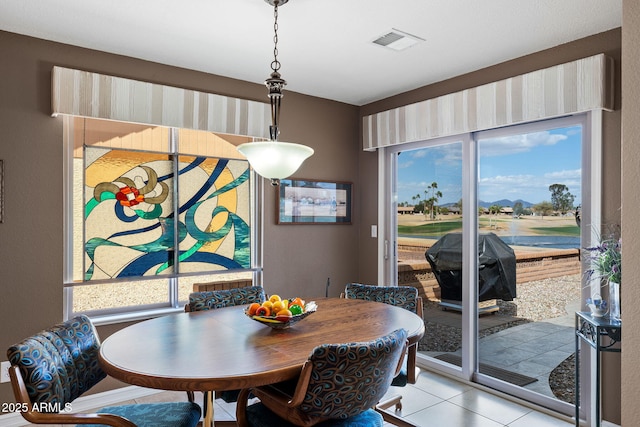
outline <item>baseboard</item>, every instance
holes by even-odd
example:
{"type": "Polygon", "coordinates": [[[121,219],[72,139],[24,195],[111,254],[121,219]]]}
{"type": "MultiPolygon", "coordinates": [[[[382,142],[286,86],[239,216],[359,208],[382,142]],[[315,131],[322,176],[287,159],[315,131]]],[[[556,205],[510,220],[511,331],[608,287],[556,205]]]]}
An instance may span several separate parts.
{"type": "MultiPolygon", "coordinates": [[[[84,412],[120,403],[125,401],[163,392],[163,390],[149,389],[136,386],[125,387],[94,394],[83,396],[73,401],[72,408],[72,412],[84,412]]],[[[20,427],[30,425],[19,413],[11,413],[0,415],[0,427],[20,427]]]]}

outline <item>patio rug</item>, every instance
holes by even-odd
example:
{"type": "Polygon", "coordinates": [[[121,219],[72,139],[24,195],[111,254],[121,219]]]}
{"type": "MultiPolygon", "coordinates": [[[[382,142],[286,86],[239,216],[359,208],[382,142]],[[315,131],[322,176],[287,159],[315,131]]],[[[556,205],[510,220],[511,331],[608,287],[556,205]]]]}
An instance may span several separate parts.
{"type": "MultiPolygon", "coordinates": [[[[480,373],[484,374],[509,383],[519,386],[525,386],[538,380],[535,378],[531,377],[483,363],[479,363],[479,369],[480,373]]],[[[458,366],[461,366],[461,357],[453,354],[446,353],[441,355],[435,356],[436,359],[458,366]]]]}

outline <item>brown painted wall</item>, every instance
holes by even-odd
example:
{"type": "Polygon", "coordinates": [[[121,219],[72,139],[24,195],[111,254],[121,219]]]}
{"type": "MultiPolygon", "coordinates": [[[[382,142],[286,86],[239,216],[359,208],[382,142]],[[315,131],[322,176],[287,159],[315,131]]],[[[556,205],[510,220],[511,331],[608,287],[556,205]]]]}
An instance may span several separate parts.
{"type": "Polygon", "coordinates": [[[640,228],[638,224],[638,212],[640,212],[640,192],[637,187],[640,182],[640,56],[638,48],[640,44],[640,3],[634,0],[623,0],[622,54],[624,59],[622,69],[622,136],[622,230],[624,240],[623,265],[624,275],[621,286],[622,306],[624,321],[622,333],[622,362],[621,367],[623,374],[621,407],[622,405],[622,425],[626,427],[637,426],[640,422],[640,406],[637,401],[640,394],[640,375],[638,350],[640,346],[640,334],[634,326],[640,322],[640,305],[634,302],[640,300],[640,287],[637,282],[640,275],[640,228]]]}
{"type": "MultiPolygon", "coordinates": [[[[267,102],[266,90],[264,86],[41,40],[4,32],[0,32],[0,154],[5,166],[5,221],[0,226],[0,350],[3,355],[10,344],[62,320],[63,213],[62,194],[63,186],[62,119],[51,117],[51,68],[55,65],[267,102]]],[[[327,276],[332,280],[332,295],[338,296],[340,286],[357,279],[358,268],[352,257],[358,250],[358,225],[290,226],[275,226],[275,190],[268,185],[265,191],[265,243],[264,284],[268,292],[289,295],[324,296],[327,276]]],[[[307,144],[315,148],[315,155],[306,161],[296,176],[313,179],[351,181],[358,192],[358,107],[286,91],[283,103],[281,140],[307,144]]],[[[13,399],[9,384],[0,384],[0,403],[13,399]]],[[[99,328],[102,339],[115,329],[99,328]]],[[[353,209],[356,216],[359,208],[357,200],[353,209]]],[[[268,64],[265,64],[265,79],[268,75],[268,64]]]]}

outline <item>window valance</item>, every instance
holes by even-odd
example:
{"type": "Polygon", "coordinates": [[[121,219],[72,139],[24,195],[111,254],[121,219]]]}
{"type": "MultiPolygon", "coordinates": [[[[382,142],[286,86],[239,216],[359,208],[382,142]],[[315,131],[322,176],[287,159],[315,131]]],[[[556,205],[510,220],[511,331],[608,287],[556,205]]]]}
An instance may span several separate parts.
{"type": "Polygon", "coordinates": [[[201,92],[157,84],[55,66],[52,73],[52,115],[62,114],[182,128],[202,130],[227,134],[250,136],[267,139],[270,120],[270,106],[265,103],[201,92]]]}
{"type": "Polygon", "coordinates": [[[613,60],[603,54],[594,56],[536,71],[378,113],[363,118],[363,150],[369,151],[388,146],[469,132],[491,129],[504,126],[583,112],[596,109],[613,110],[613,60]]]}

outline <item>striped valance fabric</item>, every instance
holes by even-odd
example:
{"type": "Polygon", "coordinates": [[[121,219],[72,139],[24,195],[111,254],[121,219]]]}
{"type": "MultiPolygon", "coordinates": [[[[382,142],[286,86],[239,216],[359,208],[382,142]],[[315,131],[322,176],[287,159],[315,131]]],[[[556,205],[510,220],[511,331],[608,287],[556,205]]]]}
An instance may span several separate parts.
{"type": "Polygon", "coordinates": [[[55,66],[52,73],[52,103],[53,115],[61,114],[181,128],[203,130],[219,133],[267,138],[270,121],[270,106],[264,103],[122,78],[55,66]]]}
{"type": "Polygon", "coordinates": [[[363,117],[363,147],[366,152],[382,147],[475,131],[491,129],[508,125],[533,121],[597,109],[613,110],[613,60],[603,54],[594,56],[499,81],[363,117]]]}

